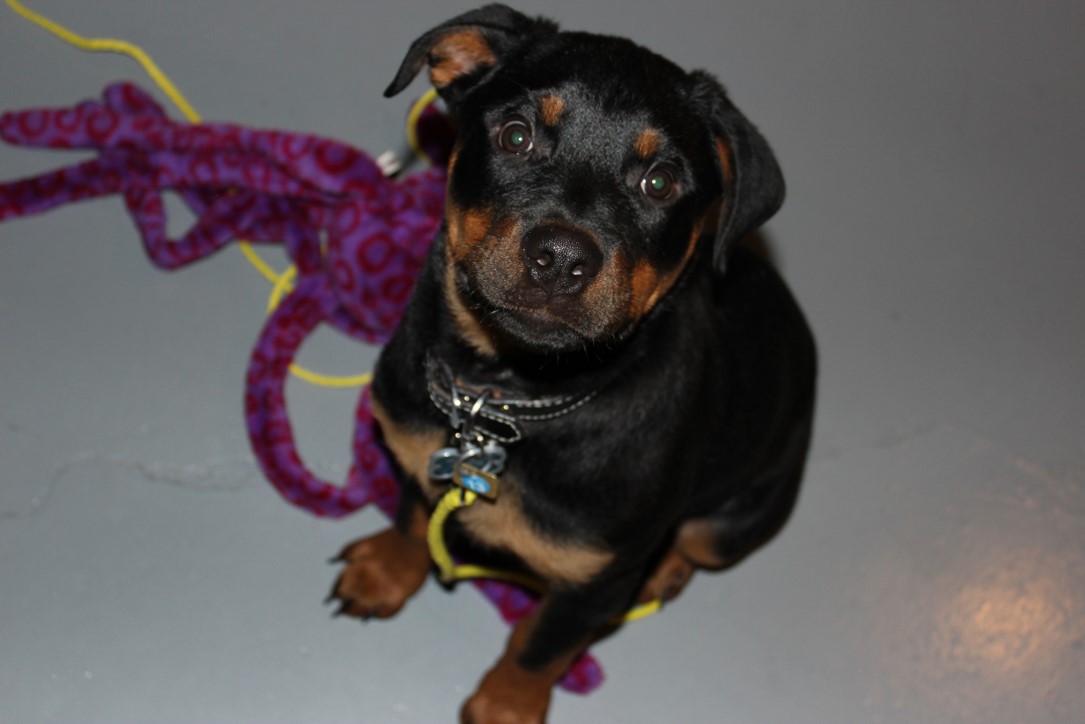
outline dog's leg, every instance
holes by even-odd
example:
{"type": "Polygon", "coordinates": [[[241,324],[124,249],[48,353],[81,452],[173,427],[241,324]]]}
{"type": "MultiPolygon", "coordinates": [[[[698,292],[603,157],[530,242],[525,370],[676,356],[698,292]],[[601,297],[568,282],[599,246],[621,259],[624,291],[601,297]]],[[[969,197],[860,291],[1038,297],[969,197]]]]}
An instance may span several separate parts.
{"type": "Polygon", "coordinates": [[[671,547],[663,557],[642,587],[637,597],[638,603],[645,603],[658,600],[664,602],[672,600],[682,591],[692,577],[698,566],[688,558],[676,547],[671,547]]]}
{"type": "Polygon", "coordinates": [[[406,500],[401,510],[396,525],[380,533],[347,544],[336,560],[345,564],[328,600],[339,600],[340,606],[336,613],[366,619],[371,617],[387,618],[396,614],[413,594],[423,585],[430,570],[430,558],[426,541],[427,513],[418,500],[406,500]]]}
{"type": "Polygon", "coordinates": [[[678,530],[675,546],[682,555],[700,568],[719,570],[731,567],[762,546],[776,534],[790,516],[796,501],[803,470],[804,457],[796,455],[785,462],[778,471],[748,488],[746,494],[725,504],[721,508],[707,516],[685,521],[678,530]]]}
{"type": "Polygon", "coordinates": [[[484,677],[475,693],[465,704],[461,712],[461,721],[465,724],[494,724],[501,722],[541,723],[545,721],[553,686],[572,662],[580,649],[576,647],[553,658],[543,666],[529,669],[521,664],[521,658],[528,649],[530,641],[538,626],[543,610],[539,609],[516,625],[508,641],[506,649],[495,665],[484,677]]]}
{"type": "Polygon", "coordinates": [[[505,651],[485,676],[461,710],[461,721],[467,724],[544,723],[549,706],[552,688],[581,652],[596,639],[612,628],[614,619],[627,606],[636,588],[637,578],[630,576],[618,581],[611,579],[592,583],[574,590],[560,590],[547,595],[536,610],[517,624],[510,635],[505,651]]]}

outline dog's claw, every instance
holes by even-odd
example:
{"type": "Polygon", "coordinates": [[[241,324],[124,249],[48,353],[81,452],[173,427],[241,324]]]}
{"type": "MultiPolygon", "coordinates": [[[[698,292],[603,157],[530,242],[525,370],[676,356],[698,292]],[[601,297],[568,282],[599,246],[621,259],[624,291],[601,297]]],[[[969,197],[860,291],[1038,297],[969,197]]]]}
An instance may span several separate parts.
{"type": "Polygon", "coordinates": [[[423,542],[410,538],[393,527],[373,536],[352,543],[345,547],[337,560],[345,564],[324,603],[329,604],[337,600],[341,603],[331,617],[348,616],[363,620],[374,618],[387,618],[395,614],[425,581],[430,569],[429,551],[423,542]]]}

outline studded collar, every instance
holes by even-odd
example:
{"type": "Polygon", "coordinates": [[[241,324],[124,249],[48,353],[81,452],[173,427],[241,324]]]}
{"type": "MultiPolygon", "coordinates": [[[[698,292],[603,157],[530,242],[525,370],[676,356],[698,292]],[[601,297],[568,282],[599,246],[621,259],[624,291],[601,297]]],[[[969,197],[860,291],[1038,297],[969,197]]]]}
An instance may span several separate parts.
{"type": "Polygon", "coordinates": [[[518,442],[525,437],[524,423],[537,422],[555,419],[571,413],[591,401],[598,393],[598,389],[583,394],[525,398],[517,397],[491,387],[479,388],[466,384],[457,378],[451,367],[428,354],[425,363],[425,374],[428,394],[435,407],[451,419],[455,428],[457,417],[480,405],[478,411],[474,413],[473,429],[483,435],[504,444],[518,442]]]}

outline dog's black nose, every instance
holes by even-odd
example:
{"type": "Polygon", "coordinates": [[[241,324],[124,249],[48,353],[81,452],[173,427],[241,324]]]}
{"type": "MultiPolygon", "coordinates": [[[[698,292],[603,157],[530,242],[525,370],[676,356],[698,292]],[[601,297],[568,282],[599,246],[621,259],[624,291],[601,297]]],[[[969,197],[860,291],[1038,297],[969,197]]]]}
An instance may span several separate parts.
{"type": "Polygon", "coordinates": [[[521,242],[523,259],[529,278],[550,295],[573,295],[581,293],[602,268],[603,252],[588,234],[572,228],[549,224],[535,227],[524,236],[521,242]]]}

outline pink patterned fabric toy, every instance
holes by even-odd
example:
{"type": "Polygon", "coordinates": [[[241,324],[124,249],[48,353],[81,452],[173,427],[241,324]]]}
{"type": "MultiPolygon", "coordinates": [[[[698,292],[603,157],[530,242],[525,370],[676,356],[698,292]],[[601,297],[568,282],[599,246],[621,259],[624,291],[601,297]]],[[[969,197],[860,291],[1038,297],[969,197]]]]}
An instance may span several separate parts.
{"type": "MultiPolygon", "coordinates": [[[[352,467],[343,486],[320,479],[305,467],[297,451],[283,393],[290,364],[304,340],[323,322],[360,341],[380,344],[389,338],[403,312],[418,271],[442,219],[446,161],[453,137],[444,117],[431,106],[421,116],[417,133],[434,166],[400,180],[388,179],[369,156],[340,142],[312,135],[250,129],[228,124],[189,124],[173,122],[150,96],[130,83],[107,86],[101,102],[89,101],[67,109],[36,109],[0,115],[0,137],[11,144],[36,147],[98,149],[98,158],[53,172],[0,185],[0,220],[44,212],[61,204],[120,193],[139,231],[149,260],[162,269],[175,270],[214,253],[234,239],[284,244],[299,274],[293,290],[269,316],[250,357],[245,394],[245,411],[250,440],[263,472],[286,500],[316,515],[338,519],[372,502],[391,517],[399,494],[369,408],[367,389],[361,394],[356,412],[352,467]],[[176,191],[198,219],[181,239],[167,239],[163,191],[176,191]]],[[[530,611],[535,601],[520,589],[501,582],[483,580],[475,583],[497,606],[506,622],[514,623],[530,611]]],[[[566,675],[562,687],[584,694],[599,685],[603,674],[590,656],[583,656],[566,675]]]]}

